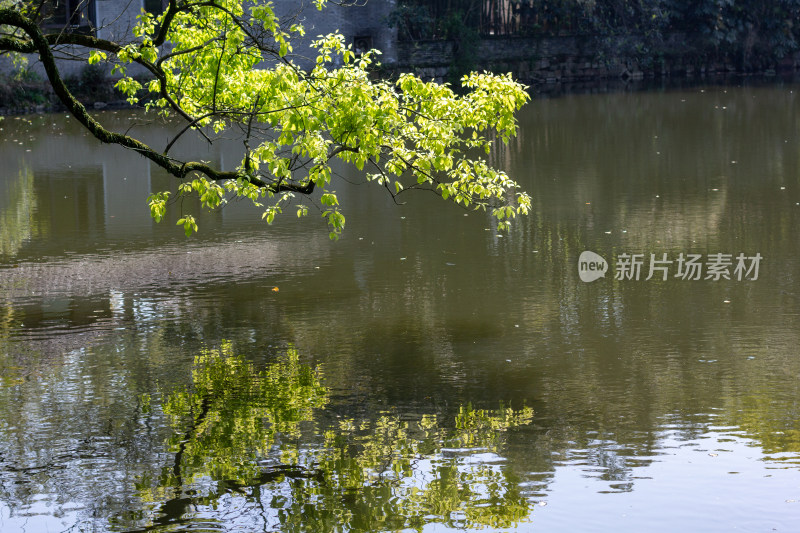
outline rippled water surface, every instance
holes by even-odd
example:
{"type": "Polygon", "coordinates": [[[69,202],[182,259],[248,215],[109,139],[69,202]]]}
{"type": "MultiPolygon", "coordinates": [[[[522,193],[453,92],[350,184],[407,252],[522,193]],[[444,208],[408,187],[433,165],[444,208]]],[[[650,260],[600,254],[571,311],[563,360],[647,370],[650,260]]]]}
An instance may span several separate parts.
{"type": "MultiPolygon", "coordinates": [[[[520,136],[490,156],[532,195],[534,210],[505,234],[498,234],[488,217],[418,193],[397,206],[376,187],[358,184],[358,172],[342,168],[338,193],[348,220],[343,239],[330,243],[323,221],[290,215],[267,227],[254,209],[235,204],[199,217],[200,233],[188,240],[177,226],[178,204],[161,225],[151,222],[145,199],[151,191],[171,186],[167,178],[137,154],[98,144],[63,115],[8,117],[0,129],[0,531],[450,531],[797,531],[800,523],[800,241],[800,86],[787,84],[769,87],[706,87],[658,92],[571,96],[533,101],[520,114],[520,136]],[[605,278],[581,282],[578,257],[590,250],[609,263],[605,278]],[[642,253],[640,279],[615,279],[626,257],[642,253]],[[677,276],[689,254],[700,255],[700,280],[677,276]],[[711,275],[715,259],[729,278],[711,275]]],[[[108,112],[101,119],[161,147],[171,130],[131,112],[108,112]]],[[[236,163],[236,146],[196,144],[180,149],[228,169],[236,163]]]]}

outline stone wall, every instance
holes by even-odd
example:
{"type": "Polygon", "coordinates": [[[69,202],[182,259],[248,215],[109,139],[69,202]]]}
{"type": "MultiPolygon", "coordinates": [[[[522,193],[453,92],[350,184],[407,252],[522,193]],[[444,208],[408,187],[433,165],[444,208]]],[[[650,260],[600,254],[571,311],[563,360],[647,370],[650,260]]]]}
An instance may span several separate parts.
{"type": "MultiPolygon", "coordinates": [[[[740,70],[731,61],[700,60],[698,55],[686,42],[685,36],[675,34],[666,40],[663,51],[656,56],[647,57],[622,52],[625,48],[624,37],[615,41],[589,36],[565,36],[526,38],[522,37],[496,37],[480,39],[472,53],[471,61],[477,70],[490,70],[496,72],[510,72],[518,79],[527,84],[569,83],[609,79],[636,80],[651,77],[690,77],[707,74],[736,72],[740,70]],[[607,50],[618,50],[611,54],[607,50]]],[[[396,44],[397,63],[386,69],[391,73],[412,72],[426,79],[447,81],[459,50],[455,41],[421,41],[417,42],[400,42],[396,44]]],[[[761,74],[770,74],[777,70],[800,70],[800,54],[795,54],[761,70],[761,74]]]]}
{"type": "Polygon", "coordinates": [[[395,62],[395,52],[396,30],[389,29],[384,21],[394,8],[396,0],[371,0],[366,2],[355,2],[350,5],[346,1],[342,5],[330,2],[323,10],[317,10],[310,0],[300,2],[288,0],[276,0],[276,13],[281,20],[295,19],[302,23],[306,31],[305,37],[292,39],[297,62],[303,66],[309,66],[311,61],[303,61],[303,56],[311,59],[313,51],[308,49],[308,45],[319,36],[335,32],[341,33],[348,44],[371,46],[382,51],[382,61],[388,63],[395,62]]]}

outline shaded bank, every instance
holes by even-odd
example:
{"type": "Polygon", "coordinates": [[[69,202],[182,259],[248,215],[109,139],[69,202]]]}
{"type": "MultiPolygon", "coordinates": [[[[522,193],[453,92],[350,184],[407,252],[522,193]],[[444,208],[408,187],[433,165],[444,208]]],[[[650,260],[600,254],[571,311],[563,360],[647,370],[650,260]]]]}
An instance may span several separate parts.
{"type": "MultiPolygon", "coordinates": [[[[9,115],[61,111],[65,108],[53,91],[47,79],[32,70],[26,70],[12,75],[0,75],[0,115],[9,115]]],[[[79,74],[66,76],[64,81],[72,93],[87,107],[98,109],[109,107],[116,108],[131,107],[124,98],[114,87],[115,80],[106,76],[103,70],[94,65],[86,64],[79,74]]]]}
{"type": "MultiPolygon", "coordinates": [[[[548,79],[543,82],[517,77],[529,86],[531,94],[535,97],[552,97],[582,94],[607,94],[619,92],[658,91],[664,90],[685,89],[701,86],[772,86],[797,83],[800,79],[800,69],[791,69],[775,72],[708,71],[693,70],[668,76],[613,76],[607,73],[602,76],[582,76],[575,79],[569,78],[548,79]]],[[[41,79],[8,81],[0,79],[0,116],[19,115],[65,111],[65,107],[55,96],[47,83],[41,79]]],[[[79,89],[76,93],[80,101],[89,108],[97,110],[110,109],[135,109],[114,89],[112,79],[100,82],[89,91],[79,89]]],[[[422,77],[435,78],[445,82],[450,70],[445,66],[433,67],[421,67],[414,69],[416,74],[422,77]]]]}

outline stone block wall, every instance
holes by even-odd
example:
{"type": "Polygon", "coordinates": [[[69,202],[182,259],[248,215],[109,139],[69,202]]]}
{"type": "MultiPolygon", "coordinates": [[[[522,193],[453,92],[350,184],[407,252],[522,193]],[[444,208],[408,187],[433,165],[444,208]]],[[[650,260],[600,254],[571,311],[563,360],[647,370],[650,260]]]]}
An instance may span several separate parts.
{"type": "Polygon", "coordinates": [[[303,24],[306,34],[304,38],[297,38],[293,40],[295,59],[302,67],[309,67],[315,51],[309,49],[309,44],[319,36],[339,31],[344,36],[347,44],[372,46],[382,52],[381,61],[391,65],[396,61],[396,31],[388,27],[385,21],[389,14],[394,8],[396,0],[377,0],[345,2],[338,4],[330,3],[322,10],[317,10],[310,0],[300,2],[285,0],[277,0],[276,5],[276,12],[281,20],[293,19],[303,24]]]}
{"type": "MultiPolygon", "coordinates": [[[[655,57],[642,57],[624,53],[610,54],[604,50],[624,50],[624,43],[606,40],[601,43],[598,38],[590,36],[518,37],[493,37],[480,39],[471,59],[476,69],[512,73],[516,79],[528,84],[573,83],[605,79],[636,80],[652,77],[690,77],[707,74],[736,72],[737,68],[729,62],[701,61],[685,43],[685,36],[675,34],[668,39],[662,52],[655,57]]],[[[397,63],[386,69],[389,73],[412,72],[426,79],[447,81],[458,52],[458,45],[452,41],[397,42],[396,49],[397,63]]],[[[779,63],[760,72],[769,75],[776,70],[800,70],[800,53],[783,58],[779,63]]]]}

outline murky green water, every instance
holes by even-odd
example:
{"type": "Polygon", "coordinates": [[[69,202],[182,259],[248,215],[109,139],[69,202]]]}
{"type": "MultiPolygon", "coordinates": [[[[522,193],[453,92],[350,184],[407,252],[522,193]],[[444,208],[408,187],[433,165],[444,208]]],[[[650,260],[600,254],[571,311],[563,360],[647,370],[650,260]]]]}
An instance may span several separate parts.
{"type": "MultiPolygon", "coordinates": [[[[344,183],[338,191],[349,222],[341,242],[331,243],[322,221],[286,219],[268,228],[252,210],[238,204],[200,217],[201,234],[188,240],[174,224],[179,212],[158,226],[150,221],[144,199],[167,179],[136,154],[98,145],[61,114],[0,121],[0,527],[1,531],[351,531],[472,529],[528,531],[795,531],[800,523],[800,242],[800,86],[768,88],[704,88],[649,93],[573,96],[534,102],[522,111],[520,137],[493,156],[533,197],[535,210],[507,235],[497,235],[487,217],[419,195],[396,207],[376,188],[344,183]],[[609,262],[606,276],[588,284],[579,277],[578,256],[591,250],[609,262]],[[614,279],[627,254],[643,254],[639,279],[614,279]],[[700,255],[700,280],[676,277],[688,254],[700,255]]],[[[122,112],[103,115],[161,145],[169,135],[162,126],[141,126],[142,116],[122,112]]],[[[233,147],[183,147],[226,167],[235,161],[233,147]]]]}

